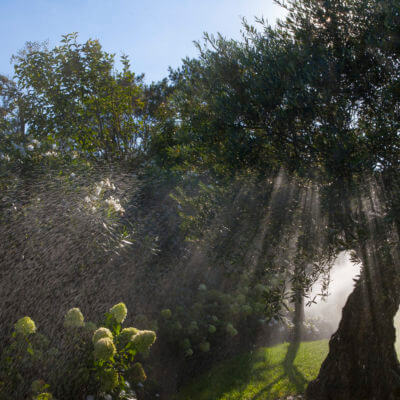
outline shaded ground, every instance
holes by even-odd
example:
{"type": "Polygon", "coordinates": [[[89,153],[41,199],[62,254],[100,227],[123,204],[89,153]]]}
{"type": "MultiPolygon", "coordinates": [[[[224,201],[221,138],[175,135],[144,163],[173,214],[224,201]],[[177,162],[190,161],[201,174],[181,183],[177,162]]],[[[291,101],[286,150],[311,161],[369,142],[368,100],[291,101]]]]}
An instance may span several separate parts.
{"type": "Polygon", "coordinates": [[[317,376],[320,366],[328,351],[328,340],[301,343],[296,356],[296,349],[286,343],[269,348],[261,348],[249,354],[243,354],[213,367],[208,373],[196,378],[193,382],[182,389],[175,399],[180,400],[274,400],[278,398],[292,400],[301,400],[300,394],[304,393],[307,384],[317,376]]]}

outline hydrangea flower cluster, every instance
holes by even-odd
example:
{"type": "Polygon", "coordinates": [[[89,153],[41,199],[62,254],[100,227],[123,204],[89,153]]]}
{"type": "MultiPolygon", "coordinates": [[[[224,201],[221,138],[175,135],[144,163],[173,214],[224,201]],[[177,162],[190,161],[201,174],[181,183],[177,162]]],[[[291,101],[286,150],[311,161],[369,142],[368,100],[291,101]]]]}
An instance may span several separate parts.
{"type": "Polygon", "coordinates": [[[207,341],[203,341],[205,342],[200,343],[199,346],[200,351],[205,352],[209,352],[210,348],[210,343],[207,341]]]}
{"type": "Polygon", "coordinates": [[[122,323],[125,319],[127,315],[127,308],[125,304],[121,302],[113,306],[110,310],[110,312],[118,323],[122,323]]]}
{"type": "Polygon", "coordinates": [[[140,331],[131,339],[136,348],[139,352],[146,352],[156,340],[156,337],[155,332],[146,330],[142,330],[144,331],[140,331]]]}
{"type": "Polygon", "coordinates": [[[111,331],[107,328],[103,327],[99,327],[94,333],[92,339],[93,344],[94,344],[98,341],[103,338],[107,338],[113,341],[113,335],[111,331]]]}
{"type": "Polygon", "coordinates": [[[161,312],[162,317],[166,319],[170,319],[172,315],[172,313],[170,309],[163,309],[161,312]]]}
{"type": "Polygon", "coordinates": [[[122,329],[122,330],[118,337],[120,346],[122,347],[125,347],[139,331],[136,328],[130,327],[122,329]]]}
{"type": "Polygon", "coordinates": [[[115,354],[116,353],[116,349],[114,344],[112,340],[108,337],[104,337],[95,342],[94,347],[94,355],[96,359],[101,360],[107,361],[111,359],[115,354]]]}
{"type": "Polygon", "coordinates": [[[15,332],[24,336],[27,336],[32,334],[36,332],[36,326],[34,322],[30,317],[26,316],[18,320],[14,327],[15,328],[15,332]]]}
{"type": "Polygon", "coordinates": [[[238,332],[233,326],[231,323],[228,323],[226,327],[226,330],[228,334],[232,336],[232,337],[237,335],[238,333],[238,332]]]}
{"type": "MultiPolygon", "coordinates": [[[[156,339],[155,331],[145,330],[141,331],[133,327],[128,327],[121,330],[121,325],[127,315],[127,307],[123,302],[113,306],[105,315],[104,326],[97,328],[93,322],[85,322],[84,317],[79,308],[72,308],[64,315],[64,327],[68,329],[75,328],[67,331],[67,338],[73,340],[61,344],[62,347],[55,347],[48,349],[48,354],[51,361],[63,352],[70,350],[70,344],[77,345],[76,349],[84,349],[77,360],[77,365],[82,376],[82,381],[102,396],[108,396],[112,393],[127,393],[133,383],[138,384],[146,380],[146,375],[141,364],[136,361],[136,352],[147,353],[156,339]],[[91,345],[90,339],[93,343],[92,352],[86,352],[87,345],[91,345]]],[[[14,325],[15,331],[12,338],[16,343],[28,345],[20,348],[33,356],[40,352],[34,347],[39,343],[41,352],[43,346],[47,346],[48,342],[46,336],[37,337],[38,341],[27,338],[36,332],[35,322],[27,316],[18,320],[14,325]]],[[[32,383],[30,392],[37,398],[49,400],[53,398],[47,390],[50,386],[42,380],[37,380],[32,383]]]]}
{"type": "Polygon", "coordinates": [[[79,308],[73,308],[69,310],[65,316],[64,322],[64,326],[68,328],[81,327],[85,326],[84,325],[84,317],[82,313],[79,308]]]}

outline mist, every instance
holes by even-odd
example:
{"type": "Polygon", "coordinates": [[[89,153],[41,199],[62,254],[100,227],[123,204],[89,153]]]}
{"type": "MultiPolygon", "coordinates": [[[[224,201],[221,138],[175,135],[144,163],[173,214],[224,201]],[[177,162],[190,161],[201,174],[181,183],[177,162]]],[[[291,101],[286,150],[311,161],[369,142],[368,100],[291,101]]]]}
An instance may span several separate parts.
{"type": "MultiPolygon", "coordinates": [[[[355,264],[350,261],[350,254],[347,252],[341,252],[337,258],[332,268],[330,276],[330,282],[328,292],[328,296],[324,299],[318,299],[316,304],[306,307],[305,312],[306,318],[318,318],[325,321],[331,328],[330,334],[334,333],[337,329],[341,318],[343,308],[346,302],[348,297],[353,290],[354,286],[354,279],[356,279],[360,272],[360,265],[355,264]]],[[[310,296],[311,299],[320,293],[322,283],[318,282],[312,289],[310,296]]]]}

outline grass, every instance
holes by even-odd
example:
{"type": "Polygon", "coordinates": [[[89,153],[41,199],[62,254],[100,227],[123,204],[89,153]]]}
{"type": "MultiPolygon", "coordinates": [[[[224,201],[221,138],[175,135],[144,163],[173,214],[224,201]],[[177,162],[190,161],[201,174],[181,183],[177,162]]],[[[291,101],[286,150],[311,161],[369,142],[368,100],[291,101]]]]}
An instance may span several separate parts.
{"type": "Polygon", "coordinates": [[[269,348],[261,348],[251,353],[243,354],[214,366],[209,372],[198,377],[189,384],[180,390],[175,400],[270,400],[289,395],[304,393],[307,384],[317,376],[320,367],[328,352],[328,340],[301,343],[296,354],[297,349],[287,343],[282,344],[269,348]]]}

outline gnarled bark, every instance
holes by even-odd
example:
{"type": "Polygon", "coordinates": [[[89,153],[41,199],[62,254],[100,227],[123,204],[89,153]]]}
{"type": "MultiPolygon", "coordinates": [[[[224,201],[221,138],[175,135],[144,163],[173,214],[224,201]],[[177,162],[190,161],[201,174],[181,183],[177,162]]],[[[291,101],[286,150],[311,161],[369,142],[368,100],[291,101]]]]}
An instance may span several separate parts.
{"type": "Polygon", "coordinates": [[[363,264],[363,270],[354,290],[343,309],[342,318],[338,330],[331,338],[329,354],[322,366],[318,378],[310,383],[307,389],[307,400],[389,400],[400,399],[400,366],[394,349],[395,335],[393,319],[399,307],[400,299],[399,272],[397,256],[393,254],[393,244],[382,245],[383,241],[388,243],[388,238],[381,237],[379,246],[361,246],[359,253],[360,258],[363,264]]]}

